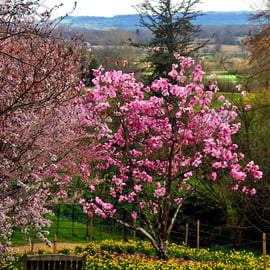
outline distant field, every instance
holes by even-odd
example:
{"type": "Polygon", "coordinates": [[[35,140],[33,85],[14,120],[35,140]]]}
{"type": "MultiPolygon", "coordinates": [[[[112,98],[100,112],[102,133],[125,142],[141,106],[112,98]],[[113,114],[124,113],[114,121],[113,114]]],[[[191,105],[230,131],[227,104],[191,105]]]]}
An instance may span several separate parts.
{"type": "MultiPolygon", "coordinates": [[[[236,45],[220,45],[220,50],[223,52],[242,52],[242,48],[240,46],[236,45]]],[[[202,49],[204,50],[205,49],[214,50],[216,48],[217,44],[210,44],[206,46],[202,49]]]]}
{"type": "MultiPolygon", "coordinates": [[[[238,45],[227,45],[221,44],[220,47],[220,51],[224,52],[241,53],[243,52],[242,48],[238,45]]],[[[127,47],[127,45],[92,45],[92,48],[95,49],[100,49],[111,48],[109,49],[117,48],[122,47],[120,46],[127,47]]],[[[208,49],[209,51],[213,51],[216,49],[217,45],[218,44],[209,44],[202,48],[201,51],[205,51],[205,49],[208,49]]],[[[131,46],[130,48],[134,49],[135,48],[131,46]]]]}
{"type": "MultiPolygon", "coordinates": [[[[217,73],[221,73],[221,71],[217,72],[211,72],[217,74],[216,78],[215,79],[219,82],[223,81],[224,82],[230,82],[234,84],[238,83],[237,82],[237,77],[236,75],[228,74],[219,74],[217,73]]],[[[207,81],[211,79],[211,75],[205,75],[203,79],[207,81]]]]}

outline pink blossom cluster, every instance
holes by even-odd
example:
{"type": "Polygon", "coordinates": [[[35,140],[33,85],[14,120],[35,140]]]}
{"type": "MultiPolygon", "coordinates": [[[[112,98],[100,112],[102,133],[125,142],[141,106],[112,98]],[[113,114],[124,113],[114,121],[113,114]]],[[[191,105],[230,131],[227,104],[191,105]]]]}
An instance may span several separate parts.
{"type": "MultiPolygon", "coordinates": [[[[71,42],[62,41],[61,36],[52,36],[53,21],[49,19],[50,12],[37,15],[40,5],[39,1],[5,1],[1,5],[1,15],[0,26],[1,30],[0,51],[0,70],[1,74],[0,89],[0,207],[0,238],[6,243],[0,246],[0,254],[6,253],[15,227],[26,233],[32,228],[40,232],[40,236],[45,240],[42,228],[50,225],[50,221],[45,218],[45,214],[53,214],[48,208],[51,204],[57,203],[58,199],[67,197],[68,187],[73,181],[73,171],[63,177],[67,163],[71,163],[71,151],[77,153],[73,155],[72,160],[83,162],[80,155],[87,159],[89,151],[85,152],[85,145],[82,141],[94,135],[87,134],[82,127],[82,119],[79,119],[80,113],[80,104],[75,99],[84,85],[79,83],[78,71],[81,66],[81,45],[71,42]],[[44,18],[42,25],[35,19],[44,18]],[[69,49],[72,44],[72,51],[69,49]]],[[[85,178],[90,177],[85,170],[85,178]]]]}
{"type": "MultiPolygon", "coordinates": [[[[214,181],[218,179],[221,170],[225,170],[236,182],[232,189],[238,189],[241,185],[243,193],[254,195],[256,191],[253,186],[248,188],[244,181],[248,177],[255,181],[263,176],[258,167],[251,162],[246,166],[241,165],[244,155],[238,152],[238,146],[233,143],[233,135],[239,131],[240,124],[236,122],[237,114],[237,107],[232,105],[224,96],[218,94],[218,86],[216,81],[211,81],[207,90],[201,82],[205,74],[200,65],[195,65],[195,60],[175,54],[178,63],[173,65],[170,74],[172,80],[161,78],[154,81],[151,85],[146,87],[141,83],[136,81],[132,73],[127,74],[120,71],[108,71],[104,73],[102,67],[95,71],[94,89],[88,91],[82,99],[84,106],[82,110],[84,119],[88,119],[90,128],[95,126],[99,140],[94,148],[95,156],[101,161],[96,165],[97,170],[114,172],[105,182],[110,186],[110,193],[117,206],[123,204],[133,219],[154,215],[154,222],[158,223],[157,213],[162,218],[173,207],[181,207],[185,197],[193,190],[202,177],[214,181]],[[220,108],[216,109],[212,106],[214,99],[221,103],[220,108]]],[[[98,206],[94,195],[90,200],[90,206],[102,216],[111,215],[112,205],[108,208],[104,202],[99,201],[98,206]]]]}
{"type": "Polygon", "coordinates": [[[103,202],[99,197],[95,197],[91,202],[87,202],[83,199],[80,200],[80,204],[84,205],[83,206],[83,211],[88,214],[86,215],[92,216],[94,213],[104,218],[108,217],[107,216],[107,215],[112,216],[115,214],[116,210],[117,209],[113,209],[113,205],[112,204],[103,202]]]}

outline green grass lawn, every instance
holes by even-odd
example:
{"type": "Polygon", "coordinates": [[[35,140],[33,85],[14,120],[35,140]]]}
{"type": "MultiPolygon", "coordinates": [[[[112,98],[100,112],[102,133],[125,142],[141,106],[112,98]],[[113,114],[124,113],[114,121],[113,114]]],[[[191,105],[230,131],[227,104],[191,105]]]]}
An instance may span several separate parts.
{"type": "MultiPolygon", "coordinates": [[[[85,243],[89,242],[90,236],[90,225],[78,222],[73,222],[70,220],[62,218],[60,219],[58,227],[57,224],[58,224],[57,217],[47,217],[54,222],[52,222],[51,227],[43,229],[49,231],[48,239],[52,242],[54,238],[54,234],[57,234],[57,241],[60,242],[81,243],[85,243]]],[[[92,240],[97,241],[107,239],[120,240],[123,238],[121,230],[121,227],[118,226],[113,232],[112,226],[104,224],[98,224],[99,220],[94,223],[92,234],[92,240]]],[[[28,235],[24,234],[18,228],[14,234],[11,240],[13,245],[24,245],[28,243],[28,238],[32,239],[33,231],[31,230],[28,235]]],[[[35,243],[42,242],[40,238],[35,235],[34,240],[35,243]]]]}

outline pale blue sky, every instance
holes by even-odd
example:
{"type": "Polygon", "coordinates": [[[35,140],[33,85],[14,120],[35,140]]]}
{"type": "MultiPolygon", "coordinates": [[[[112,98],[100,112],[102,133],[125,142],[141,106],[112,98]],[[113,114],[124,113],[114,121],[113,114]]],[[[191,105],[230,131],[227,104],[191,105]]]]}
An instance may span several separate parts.
{"type": "MultiPolygon", "coordinates": [[[[142,0],[77,0],[77,7],[72,15],[77,16],[81,15],[86,16],[103,16],[110,17],[115,15],[130,14],[136,14],[136,10],[132,6],[142,2],[142,0]]],[[[198,9],[204,11],[230,11],[251,10],[255,7],[259,5],[259,2],[264,0],[202,0],[202,4],[198,5],[198,9]]],[[[65,7],[61,7],[57,12],[56,16],[62,15],[71,10],[74,2],[74,0],[45,0],[48,6],[55,4],[63,3],[65,7]]]]}

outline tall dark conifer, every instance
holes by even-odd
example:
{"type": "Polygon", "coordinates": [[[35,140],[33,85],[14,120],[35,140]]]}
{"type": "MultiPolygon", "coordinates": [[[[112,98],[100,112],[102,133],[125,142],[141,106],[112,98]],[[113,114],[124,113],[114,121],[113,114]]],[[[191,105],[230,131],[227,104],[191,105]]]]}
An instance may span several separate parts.
{"type": "Polygon", "coordinates": [[[200,30],[200,26],[193,24],[195,19],[202,14],[200,11],[196,11],[196,6],[201,0],[183,0],[179,1],[165,0],[145,0],[142,3],[137,5],[136,9],[140,16],[140,22],[141,26],[149,29],[152,33],[153,37],[151,42],[147,45],[148,55],[145,60],[147,64],[147,70],[148,80],[150,81],[156,78],[163,77],[167,77],[168,72],[171,70],[172,64],[175,62],[174,53],[177,52],[184,56],[192,55],[193,53],[203,46],[203,44],[198,44],[194,45],[194,41],[197,35],[200,30]]]}

